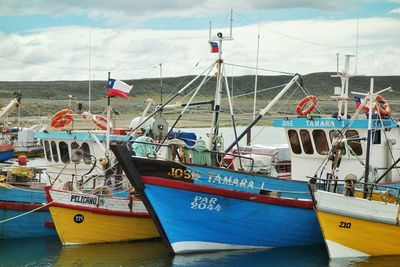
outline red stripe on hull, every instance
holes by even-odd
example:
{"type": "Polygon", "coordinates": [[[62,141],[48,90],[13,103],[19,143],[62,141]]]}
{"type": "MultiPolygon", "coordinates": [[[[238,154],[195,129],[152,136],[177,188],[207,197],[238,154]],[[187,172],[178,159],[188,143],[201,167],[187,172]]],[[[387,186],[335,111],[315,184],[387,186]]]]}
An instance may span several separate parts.
{"type": "Polygon", "coordinates": [[[177,189],[210,194],[231,198],[263,203],[275,205],[285,206],[297,208],[311,209],[313,208],[313,204],[311,200],[301,200],[284,198],[274,197],[264,195],[252,194],[252,193],[236,191],[196,184],[172,180],[161,178],[146,176],[141,176],[143,183],[148,184],[172,188],[177,189]]]}
{"type": "Polygon", "coordinates": [[[76,210],[79,211],[84,211],[91,212],[99,214],[116,216],[133,217],[148,218],[150,217],[148,213],[144,212],[130,212],[118,211],[114,211],[107,209],[78,206],[66,204],[55,202],[54,202],[49,205],[51,207],[58,207],[76,210]]]}
{"type": "MultiPolygon", "coordinates": [[[[40,204],[31,203],[17,202],[8,202],[0,201],[0,209],[9,210],[28,211],[41,207],[43,206],[40,204]]],[[[49,210],[47,206],[41,209],[37,210],[40,212],[41,211],[48,212],[49,210]]]]}

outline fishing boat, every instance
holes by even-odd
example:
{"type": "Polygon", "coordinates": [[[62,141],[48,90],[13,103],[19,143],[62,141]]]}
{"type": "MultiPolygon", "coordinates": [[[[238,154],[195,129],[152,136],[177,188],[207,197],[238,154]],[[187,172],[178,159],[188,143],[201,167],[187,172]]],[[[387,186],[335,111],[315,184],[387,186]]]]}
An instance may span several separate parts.
{"type": "Polygon", "coordinates": [[[56,234],[46,202],[44,191],[45,182],[42,178],[42,169],[25,166],[19,166],[1,165],[0,186],[0,239],[35,238],[56,235],[56,234]]]}
{"type": "Polygon", "coordinates": [[[158,231],[155,226],[141,200],[131,195],[127,198],[116,197],[112,195],[111,189],[107,187],[98,188],[91,194],[54,189],[50,187],[46,187],[46,196],[55,227],[59,237],[63,245],[91,244],[92,243],[107,243],[147,239],[159,237],[158,231]]]}
{"type": "Polygon", "coordinates": [[[314,205],[329,254],[331,258],[395,255],[399,254],[397,247],[399,243],[398,238],[400,233],[399,218],[399,199],[400,193],[398,185],[400,177],[396,166],[400,161],[399,146],[396,141],[400,139],[400,134],[397,121],[389,117],[389,107],[387,102],[382,100],[381,94],[391,88],[389,88],[373,93],[374,79],[371,79],[370,90],[365,99],[358,109],[367,111],[369,119],[364,119],[366,127],[359,137],[344,140],[343,136],[336,139],[331,151],[332,159],[337,165],[325,176],[314,175],[310,182],[310,191],[313,195],[314,205]],[[364,167],[360,170],[356,168],[342,172],[336,171],[343,163],[347,162],[347,158],[342,158],[340,150],[341,145],[347,141],[360,143],[364,141],[362,145],[365,157],[361,159],[364,167]],[[373,242],[364,242],[370,238],[372,232],[376,237],[373,242]],[[378,184],[382,180],[387,183],[378,184]],[[340,184],[344,185],[341,189],[340,184]],[[376,113],[372,114],[375,109],[376,113]]]}
{"type": "MultiPolygon", "coordinates": [[[[222,86],[224,82],[229,99],[228,83],[223,79],[224,67],[220,49],[218,59],[204,72],[191,81],[189,85],[205,73],[202,85],[215,65],[217,72],[217,83],[211,132],[208,144],[202,138],[192,147],[182,145],[178,150],[175,144],[166,144],[178,157],[157,158],[137,154],[134,148],[131,153],[131,144],[124,145],[114,144],[111,148],[131,183],[136,189],[150,213],[170,253],[178,254],[183,253],[239,249],[265,249],[279,247],[301,246],[319,244],[323,242],[316,216],[312,208],[312,203],[305,178],[297,180],[265,174],[261,171],[253,172],[254,160],[255,149],[241,152],[240,147],[237,143],[246,133],[274,104],[293,84],[297,84],[301,76],[295,75],[289,82],[240,136],[235,135],[237,141],[224,150],[218,126],[219,114],[221,107],[222,86]],[[249,169],[244,171],[243,166],[247,161],[249,169]],[[230,164],[223,160],[225,156],[230,159],[230,164]],[[236,153],[231,153],[232,148],[236,149],[236,153]],[[231,165],[238,158],[238,163],[231,165]]],[[[277,173],[276,162],[270,160],[269,169],[277,173]]],[[[219,33],[216,39],[220,48],[225,38],[219,33]]],[[[180,90],[176,95],[181,95],[188,85],[180,90]]],[[[187,103],[178,119],[190,104],[187,103]]],[[[163,105],[168,105],[172,98],[163,105]]],[[[199,86],[194,94],[199,90],[199,86]]]]}

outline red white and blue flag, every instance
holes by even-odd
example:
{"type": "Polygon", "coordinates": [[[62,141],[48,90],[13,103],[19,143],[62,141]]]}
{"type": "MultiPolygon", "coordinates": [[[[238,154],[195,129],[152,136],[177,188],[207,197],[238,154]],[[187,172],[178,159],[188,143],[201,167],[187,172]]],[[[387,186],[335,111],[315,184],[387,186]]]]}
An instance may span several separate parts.
{"type": "Polygon", "coordinates": [[[361,98],[356,96],[354,96],[355,102],[356,107],[358,108],[361,104],[361,98]]]}
{"type": "Polygon", "coordinates": [[[209,42],[211,47],[211,53],[218,53],[219,51],[219,47],[217,42],[209,42]]]}
{"type": "Polygon", "coordinates": [[[127,84],[122,81],[117,80],[113,79],[109,79],[107,87],[107,96],[111,97],[116,96],[124,97],[124,98],[128,99],[128,95],[130,92],[133,86],[131,86],[127,84]]]}

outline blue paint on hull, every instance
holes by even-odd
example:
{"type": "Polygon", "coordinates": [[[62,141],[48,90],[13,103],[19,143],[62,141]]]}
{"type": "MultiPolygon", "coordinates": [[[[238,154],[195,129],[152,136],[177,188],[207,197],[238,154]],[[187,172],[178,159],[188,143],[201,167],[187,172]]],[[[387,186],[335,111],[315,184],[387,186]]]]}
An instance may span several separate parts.
{"type": "Polygon", "coordinates": [[[288,180],[242,172],[234,171],[220,168],[218,169],[196,165],[188,165],[185,167],[190,171],[194,178],[193,184],[205,185],[220,188],[252,193],[259,194],[261,190],[280,191],[282,197],[285,197],[301,199],[312,199],[308,189],[308,184],[305,182],[288,179],[288,180]]]}
{"type": "Polygon", "coordinates": [[[1,151],[0,154],[0,162],[2,162],[12,159],[13,157],[14,150],[12,148],[11,150],[1,151]]]}
{"type": "Polygon", "coordinates": [[[162,225],[171,244],[178,242],[208,242],[233,245],[273,247],[302,246],[323,243],[323,239],[315,212],[311,209],[305,209],[257,202],[215,195],[146,184],[145,193],[156,213],[162,225]],[[206,197],[209,202],[204,202],[206,197]]]}
{"type": "MultiPolygon", "coordinates": [[[[52,222],[51,213],[47,210],[45,211],[36,211],[15,219],[6,222],[0,223],[0,239],[32,238],[48,236],[52,236],[57,234],[54,228],[45,227],[45,222],[52,222]]],[[[34,189],[27,187],[25,188],[16,187],[12,188],[0,188],[0,201],[5,204],[9,203],[15,206],[26,204],[39,204],[46,203],[45,192],[43,189],[34,189]]],[[[28,212],[28,210],[19,210],[4,208],[0,208],[0,220],[2,221],[28,212]]]]}
{"type": "MultiPolygon", "coordinates": [[[[52,221],[51,214],[47,211],[37,211],[13,220],[0,224],[0,239],[32,238],[50,236],[56,235],[55,228],[45,227],[45,221],[52,221]]],[[[21,211],[0,209],[0,220],[3,220],[26,213],[28,211],[21,211]]]]}

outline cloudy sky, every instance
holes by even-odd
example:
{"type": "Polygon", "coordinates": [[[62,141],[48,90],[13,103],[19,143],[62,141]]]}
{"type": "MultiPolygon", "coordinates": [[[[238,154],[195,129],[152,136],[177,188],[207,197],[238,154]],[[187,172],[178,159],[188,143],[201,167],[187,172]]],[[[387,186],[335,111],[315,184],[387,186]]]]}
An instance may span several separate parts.
{"type": "MultiPolygon", "coordinates": [[[[134,79],[160,76],[159,63],[163,64],[163,77],[201,73],[216,58],[216,54],[211,54],[208,39],[209,20],[213,23],[213,35],[219,32],[229,35],[230,12],[233,8],[233,41],[225,42],[223,48],[224,62],[246,66],[255,67],[257,56],[257,41],[260,34],[259,63],[260,68],[305,74],[313,72],[336,71],[336,56],[339,52],[341,64],[345,54],[359,55],[351,62],[352,73],[379,75],[400,75],[400,0],[218,0],[150,0],[146,1],[128,0],[107,1],[103,0],[67,0],[63,1],[43,0],[26,1],[18,0],[1,0],[0,11],[0,77],[1,81],[69,80],[106,80],[108,70],[115,79],[134,79]]],[[[254,74],[255,70],[230,66],[226,68],[228,75],[254,74]]],[[[269,72],[259,72],[266,75],[273,74],[269,72]]]]}

